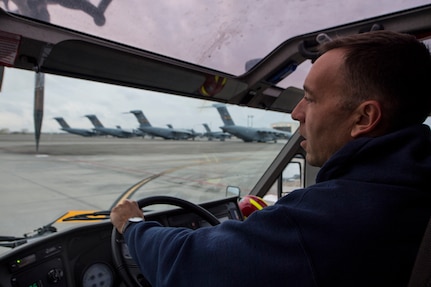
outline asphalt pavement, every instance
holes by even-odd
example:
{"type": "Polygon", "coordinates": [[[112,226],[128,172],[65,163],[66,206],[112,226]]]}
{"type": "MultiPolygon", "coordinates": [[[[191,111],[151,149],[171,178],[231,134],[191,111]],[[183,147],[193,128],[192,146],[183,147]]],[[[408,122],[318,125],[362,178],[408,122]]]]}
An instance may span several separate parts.
{"type": "MultiPolygon", "coordinates": [[[[238,182],[237,173],[231,173],[232,165],[242,165],[247,169],[256,169],[261,162],[262,158],[250,156],[250,152],[264,157],[273,158],[284,143],[245,143],[238,139],[227,140],[223,142],[201,138],[194,141],[189,140],[179,141],[145,138],[131,138],[127,139],[98,137],[87,138],[68,134],[42,134],[37,152],[33,134],[0,134],[0,179],[1,185],[0,218],[0,236],[10,235],[19,236],[51,222],[69,210],[107,210],[123,194],[135,184],[154,175],[162,174],[166,176],[166,180],[145,185],[146,194],[156,194],[165,190],[179,196],[194,198],[198,201],[207,201],[225,191],[227,181],[238,182]],[[203,185],[206,189],[205,195],[200,194],[203,185]]],[[[240,178],[246,183],[255,179],[240,178]]]]}

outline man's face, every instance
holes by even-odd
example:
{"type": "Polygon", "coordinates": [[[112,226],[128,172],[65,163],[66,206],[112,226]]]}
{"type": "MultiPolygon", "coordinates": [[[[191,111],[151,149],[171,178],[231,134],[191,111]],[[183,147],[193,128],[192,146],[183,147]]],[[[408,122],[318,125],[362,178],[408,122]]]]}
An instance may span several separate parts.
{"type": "Polygon", "coordinates": [[[304,97],[297,105],[292,113],[292,118],[300,122],[299,132],[304,139],[301,144],[307,154],[306,159],[312,166],[322,166],[332,155],[349,141],[352,140],[351,131],[355,121],[353,114],[342,107],[342,100],[345,96],[343,71],[344,53],[343,49],[335,49],[329,51],[321,56],[313,65],[304,83],[304,89],[305,93],[304,97]]]}

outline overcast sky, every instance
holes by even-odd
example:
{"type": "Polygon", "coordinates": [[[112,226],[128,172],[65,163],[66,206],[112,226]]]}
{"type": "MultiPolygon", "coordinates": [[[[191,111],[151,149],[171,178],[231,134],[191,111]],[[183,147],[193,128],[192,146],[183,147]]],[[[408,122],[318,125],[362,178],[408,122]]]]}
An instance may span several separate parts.
{"type": "MultiPolygon", "coordinates": [[[[263,57],[283,41],[296,35],[361,19],[374,15],[379,15],[410,6],[416,6],[429,3],[429,0],[326,0],[283,0],[277,6],[275,1],[245,0],[215,0],[211,1],[193,0],[168,0],[164,1],[134,0],[113,0],[105,13],[107,23],[102,26],[95,25],[90,16],[80,11],[67,9],[58,5],[50,5],[49,10],[52,22],[58,25],[64,25],[116,41],[155,51],[164,54],[238,75],[244,72],[244,64],[246,60],[263,57]]],[[[92,128],[90,121],[82,116],[95,113],[106,127],[120,126],[129,129],[137,128],[138,124],[133,115],[123,113],[135,109],[141,109],[154,126],[163,126],[171,124],[178,128],[193,128],[198,131],[203,131],[202,123],[208,123],[214,130],[223,124],[215,108],[209,108],[210,102],[192,100],[176,96],[165,97],[157,93],[47,75],[45,79],[45,106],[42,132],[59,132],[59,126],[52,117],[63,116],[72,127],[83,128],[92,128]]],[[[22,71],[6,68],[0,98],[0,129],[6,128],[15,131],[34,130],[33,117],[34,89],[35,76],[33,72],[22,71]]],[[[292,121],[290,115],[249,109],[235,106],[228,106],[231,115],[237,125],[250,125],[252,115],[254,127],[268,127],[271,123],[292,121]]],[[[296,87],[302,87],[302,79],[293,77],[296,87]]],[[[100,0],[90,0],[91,3],[97,4],[100,0]]],[[[300,67],[296,73],[304,72],[300,67]]]]}
{"type": "MultiPolygon", "coordinates": [[[[142,110],[152,125],[166,127],[166,123],[178,128],[192,128],[198,131],[203,131],[202,123],[208,123],[212,129],[217,130],[223,125],[217,110],[211,106],[212,102],[185,98],[178,96],[167,96],[159,93],[92,82],[50,75],[45,75],[44,109],[43,132],[59,132],[59,124],[52,118],[60,116],[64,117],[71,127],[82,128],[92,128],[91,122],[83,115],[90,114],[96,114],[105,127],[114,127],[118,125],[126,129],[133,129],[138,127],[138,123],[135,117],[127,111],[138,109],[142,110]]],[[[6,68],[4,75],[3,87],[0,93],[0,129],[6,128],[12,131],[34,130],[33,115],[35,74],[32,72],[6,68]]],[[[276,122],[292,122],[290,115],[282,113],[274,113],[266,111],[228,105],[228,109],[237,125],[252,125],[256,127],[267,127],[276,122]]]]}

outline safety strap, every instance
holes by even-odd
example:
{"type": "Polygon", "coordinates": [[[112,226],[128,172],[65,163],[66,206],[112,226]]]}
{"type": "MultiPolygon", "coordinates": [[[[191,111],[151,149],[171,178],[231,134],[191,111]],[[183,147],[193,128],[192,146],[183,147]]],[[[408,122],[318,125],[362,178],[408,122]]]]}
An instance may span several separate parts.
{"type": "Polygon", "coordinates": [[[431,220],[430,218],[426,229],[420,246],[417,254],[416,259],[411,275],[408,287],[420,287],[431,286],[431,220]]]}

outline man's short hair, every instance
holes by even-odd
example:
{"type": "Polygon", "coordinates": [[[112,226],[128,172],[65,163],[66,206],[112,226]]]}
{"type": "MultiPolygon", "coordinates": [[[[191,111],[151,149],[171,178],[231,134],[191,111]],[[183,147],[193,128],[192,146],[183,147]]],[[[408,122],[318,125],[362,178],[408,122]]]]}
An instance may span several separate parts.
{"type": "Polygon", "coordinates": [[[387,131],[399,129],[414,124],[423,123],[431,111],[431,58],[430,53],[426,46],[411,35],[387,31],[375,31],[337,38],[320,46],[321,54],[336,48],[345,49],[345,78],[347,99],[345,103],[347,108],[354,108],[362,101],[372,99],[378,100],[382,106],[383,125],[387,131]]]}

